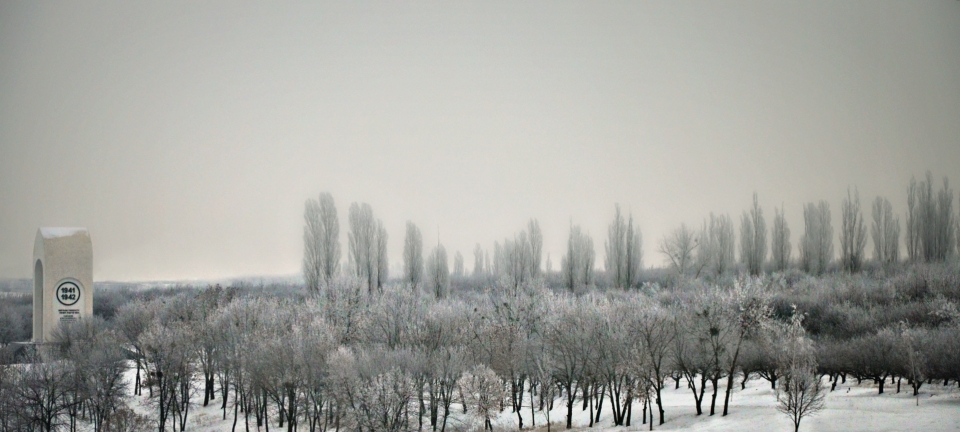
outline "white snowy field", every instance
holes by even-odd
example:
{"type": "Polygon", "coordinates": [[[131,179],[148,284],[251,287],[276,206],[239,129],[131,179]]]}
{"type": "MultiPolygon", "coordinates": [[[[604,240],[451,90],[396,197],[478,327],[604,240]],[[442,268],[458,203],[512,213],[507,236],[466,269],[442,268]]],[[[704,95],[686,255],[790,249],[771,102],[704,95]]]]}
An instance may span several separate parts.
{"type": "MultiPolygon", "coordinates": [[[[904,384],[898,395],[895,385],[886,384],[884,395],[879,395],[877,387],[871,380],[858,385],[854,379],[848,379],[846,384],[838,384],[837,389],[827,394],[824,410],[812,417],[802,420],[800,431],[960,431],[960,391],[955,382],[943,387],[942,383],[921,386],[919,398],[912,397],[910,388],[904,384]]],[[[744,390],[740,390],[740,382],[736,381],[729,416],[721,417],[723,393],[718,394],[717,415],[696,415],[691,392],[682,381],[680,389],[675,389],[672,379],[663,393],[666,422],[662,425],[655,423],[652,430],[689,431],[793,431],[792,422],[777,410],[774,392],[766,380],[751,379],[744,390]]],[[[232,407],[227,411],[227,419],[223,421],[219,398],[204,408],[197,404],[191,407],[187,431],[208,432],[229,432],[233,424],[232,407]]],[[[633,424],[628,427],[613,427],[609,406],[604,407],[599,424],[589,429],[589,417],[579,401],[574,408],[574,430],[609,431],[649,431],[649,424],[641,424],[642,407],[638,404],[633,406],[633,424]]],[[[462,416],[459,404],[455,404],[452,410],[456,416],[448,424],[448,430],[478,430],[482,423],[477,419],[462,416]]],[[[503,411],[494,424],[497,431],[517,430],[517,415],[508,410],[503,411]]],[[[535,419],[536,428],[532,427],[530,409],[528,404],[522,412],[525,430],[546,431],[545,414],[538,411],[535,419]]],[[[553,430],[564,430],[566,408],[558,399],[550,415],[553,430]]],[[[145,397],[127,399],[136,412],[147,414],[152,410],[145,397]]],[[[704,411],[709,413],[710,387],[704,399],[704,411]]],[[[241,413],[237,425],[237,431],[246,431],[241,413]]],[[[272,430],[279,430],[275,417],[270,426],[272,430]]],[[[257,430],[251,414],[250,430],[257,430]]],[[[132,382],[132,370],[128,374],[128,383],[132,382]]],[[[303,424],[298,430],[306,430],[303,424]]]]}

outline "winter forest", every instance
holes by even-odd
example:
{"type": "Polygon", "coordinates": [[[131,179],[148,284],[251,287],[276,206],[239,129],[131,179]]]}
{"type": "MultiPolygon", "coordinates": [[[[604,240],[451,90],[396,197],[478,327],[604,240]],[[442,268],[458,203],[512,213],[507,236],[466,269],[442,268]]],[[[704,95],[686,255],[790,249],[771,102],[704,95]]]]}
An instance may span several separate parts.
{"type": "MultiPolygon", "coordinates": [[[[16,354],[8,343],[29,338],[30,297],[12,295],[0,298],[0,333],[4,356],[0,372],[0,431],[205,431],[190,421],[193,416],[214,416],[218,430],[352,431],[545,430],[595,426],[652,430],[669,426],[673,415],[663,402],[664,391],[680,392],[699,418],[737,416],[731,399],[751,382],[762,381],[771,391],[771,415],[788,417],[793,430],[825,408],[825,397],[840,387],[869,386],[878,398],[903,392],[919,397],[924,388],[960,389],[960,267],[957,263],[960,228],[948,180],[937,182],[930,173],[909,183],[907,211],[898,214],[883,196],[864,203],[855,188],[847,191],[839,209],[841,224],[834,229],[828,201],[805,203],[802,227],[788,227],[782,208],[769,211],[755,203],[739,216],[709,214],[698,228],[682,225],[656,241],[660,257],[642,257],[642,229],[616,205],[606,235],[595,240],[573,222],[567,233],[567,251],[556,266],[541,255],[544,234],[533,218],[489,251],[476,245],[469,271],[464,253],[424,244],[419,226],[408,221],[403,237],[403,274],[388,275],[386,249],[390,237],[368,204],[350,204],[346,220],[348,244],[341,246],[339,211],[330,193],[307,201],[304,210],[302,284],[247,285],[139,289],[128,287],[99,288],[94,318],[57,329],[58,345],[16,354]],[[662,258],[667,266],[644,266],[662,258]]],[[[948,408],[960,413],[956,397],[948,408]]]]}

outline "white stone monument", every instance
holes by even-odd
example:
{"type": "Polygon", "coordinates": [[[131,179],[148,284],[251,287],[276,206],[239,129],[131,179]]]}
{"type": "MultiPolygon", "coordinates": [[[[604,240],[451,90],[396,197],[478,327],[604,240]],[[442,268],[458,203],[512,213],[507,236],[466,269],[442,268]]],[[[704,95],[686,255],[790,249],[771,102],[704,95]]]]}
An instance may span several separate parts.
{"type": "Polygon", "coordinates": [[[88,231],[84,228],[40,228],[36,235],[33,258],[34,276],[33,315],[33,343],[49,342],[53,331],[61,322],[73,321],[92,316],[93,306],[92,245],[88,231]]]}

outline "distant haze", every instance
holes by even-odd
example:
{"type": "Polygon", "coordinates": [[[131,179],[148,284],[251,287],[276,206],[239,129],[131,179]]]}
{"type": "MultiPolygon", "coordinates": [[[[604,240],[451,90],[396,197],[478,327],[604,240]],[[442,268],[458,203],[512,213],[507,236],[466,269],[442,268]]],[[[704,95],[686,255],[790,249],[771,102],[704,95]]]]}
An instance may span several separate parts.
{"type": "Polygon", "coordinates": [[[632,213],[642,229],[646,267],[664,264],[655,247],[661,236],[683,223],[697,228],[710,212],[731,214],[737,224],[756,190],[770,227],[775,206],[785,205],[795,250],[802,231],[802,204],[827,199],[839,234],[840,202],[849,187],[858,187],[865,211],[876,194],[887,196],[903,220],[909,179],[931,169],[938,184],[945,175],[960,187],[960,1],[702,2],[306,2],[295,4],[216,2],[0,2],[0,277],[30,277],[33,237],[40,226],[84,226],[93,239],[95,280],[141,280],[296,274],[301,268],[304,201],[329,190],[337,201],[345,260],[349,203],[367,201],[388,229],[391,268],[402,259],[404,224],[409,219],[422,229],[426,249],[442,241],[450,255],[461,250],[469,271],[476,242],[492,252],[492,243],[521,230],[529,218],[540,219],[545,249],[558,269],[571,221],[593,235],[599,266],[615,202],[632,213]]]}

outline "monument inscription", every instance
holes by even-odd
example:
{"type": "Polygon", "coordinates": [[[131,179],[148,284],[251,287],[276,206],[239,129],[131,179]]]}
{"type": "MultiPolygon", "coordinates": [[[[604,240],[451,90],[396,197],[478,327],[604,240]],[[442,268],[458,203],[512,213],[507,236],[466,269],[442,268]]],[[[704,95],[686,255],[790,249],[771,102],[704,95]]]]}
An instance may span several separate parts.
{"type": "Polygon", "coordinates": [[[57,308],[58,322],[71,321],[78,321],[81,315],[83,307],[82,298],[82,291],[78,283],[70,280],[66,280],[58,284],[56,290],[56,298],[61,306],[57,308]]]}
{"type": "Polygon", "coordinates": [[[65,281],[58,285],[57,290],[57,299],[61,305],[68,306],[73,306],[80,300],[80,288],[76,283],[69,281],[65,281]]]}

